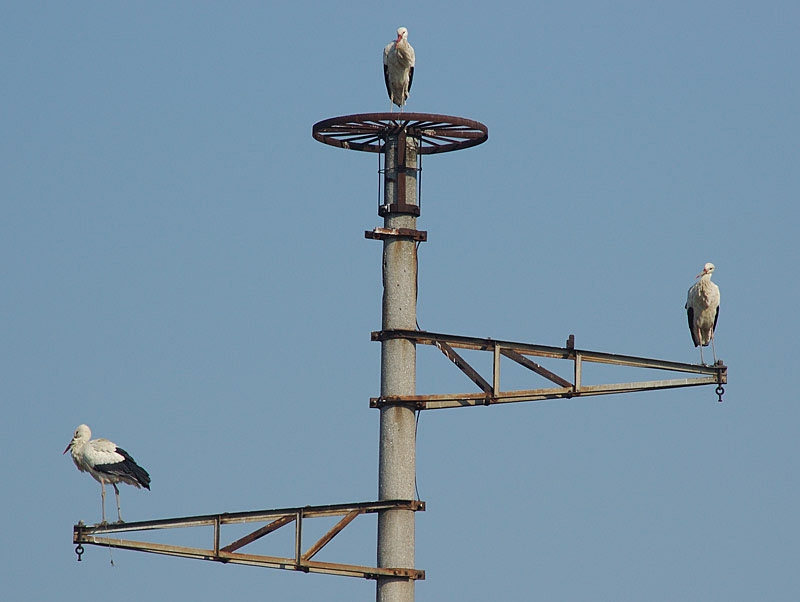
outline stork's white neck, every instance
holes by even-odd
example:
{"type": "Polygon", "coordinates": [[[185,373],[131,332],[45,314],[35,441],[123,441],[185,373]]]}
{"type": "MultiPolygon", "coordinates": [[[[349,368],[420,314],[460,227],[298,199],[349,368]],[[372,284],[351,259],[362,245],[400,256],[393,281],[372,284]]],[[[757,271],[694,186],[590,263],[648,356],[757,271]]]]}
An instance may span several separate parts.
{"type": "Polygon", "coordinates": [[[405,62],[410,62],[411,51],[410,46],[406,38],[403,38],[395,44],[395,48],[398,56],[400,58],[405,62]]]}

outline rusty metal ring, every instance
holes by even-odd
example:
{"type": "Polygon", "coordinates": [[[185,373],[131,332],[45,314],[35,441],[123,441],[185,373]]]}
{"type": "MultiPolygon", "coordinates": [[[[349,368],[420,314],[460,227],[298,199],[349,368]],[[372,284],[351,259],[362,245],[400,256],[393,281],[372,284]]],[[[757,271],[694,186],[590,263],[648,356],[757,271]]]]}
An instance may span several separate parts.
{"type": "Polygon", "coordinates": [[[83,547],[80,543],[76,546],[75,551],[78,557],[77,559],[79,562],[83,560],[81,557],[84,552],[84,548],[83,547]]]}
{"type": "Polygon", "coordinates": [[[715,393],[717,394],[719,399],[718,400],[719,402],[723,402],[722,397],[725,391],[724,387],[722,385],[718,385],[716,389],[715,388],[715,393]]]}

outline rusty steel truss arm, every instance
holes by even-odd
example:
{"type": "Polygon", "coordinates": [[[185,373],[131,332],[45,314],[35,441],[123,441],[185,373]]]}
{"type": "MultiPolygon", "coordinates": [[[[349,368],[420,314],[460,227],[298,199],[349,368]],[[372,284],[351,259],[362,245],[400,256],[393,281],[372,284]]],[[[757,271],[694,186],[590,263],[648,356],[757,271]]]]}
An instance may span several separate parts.
{"type": "Polygon", "coordinates": [[[400,338],[416,343],[435,346],[481,389],[481,393],[431,395],[389,396],[370,398],[371,408],[388,404],[409,403],[417,409],[436,409],[473,406],[631,392],[716,384],[716,392],[721,402],[724,391],[723,384],[727,383],[727,367],[720,362],[710,366],[576,349],[573,335],[568,341],[568,346],[563,348],[523,343],[410,330],[385,330],[372,333],[372,340],[381,341],[400,338]],[[582,366],[584,362],[596,363],[688,373],[697,376],[671,379],[592,385],[582,384],[582,366]],[[500,385],[500,356],[506,357],[553,382],[557,387],[508,391],[502,391],[500,385]],[[493,353],[493,372],[491,382],[481,376],[454,348],[487,351],[493,353]],[[567,380],[536,363],[527,356],[535,356],[571,360],[573,364],[573,381],[567,380]]]}
{"type": "Polygon", "coordinates": [[[74,526],[73,537],[79,561],[85,544],[117,548],[227,563],[250,565],[299,571],[376,579],[380,577],[396,577],[418,580],[426,578],[424,571],[411,568],[382,568],[314,561],[313,557],[359,515],[394,509],[425,511],[425,502],[413,500],[388,500],[375,502],[302,507],[162,519],[146,521],[88,526],[81,523],[74,526]],[[107,534],[193,527],[212,526],[212,544],[210,548],[198,548],[107,537],[107,534]],[[241,553],[236,551],[290,523],[295,523],[294,557],[278,557],[241,553]],[[304,552],[302,542],[303,522],[309,518],[343,516],[341,520],[304,552]],[[220,546],[222,525],[270,521],[265,525],[225,546],[220,546]]]}

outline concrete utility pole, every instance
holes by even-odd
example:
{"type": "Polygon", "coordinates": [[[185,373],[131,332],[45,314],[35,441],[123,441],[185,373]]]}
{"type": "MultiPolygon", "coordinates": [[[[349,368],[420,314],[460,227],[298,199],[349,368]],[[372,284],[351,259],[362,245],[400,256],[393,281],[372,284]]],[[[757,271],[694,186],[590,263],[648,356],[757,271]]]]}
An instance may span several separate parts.
{"type": "MultiPolygon", "coordinates": [[[[379,480],[378,488],[379,500],[415,499],[415,411],[409,404],[384,405],[380,410],[379,480]]],[[[417,278],[417,244],[412,238],[388,237],[383,240],[383,272],[382,330],[416,330],[417,278]]],[[[406,229],[415,231],[418,211],[417,198],[417,158],[415,141],[403,133],[388,136],[385,147],[384,202],[382,209],[385,229],[406,229]]],[[[414,511],[403,509],[391,509],[379,512],[377,556],[378,567],[414,567],[415,529],[414,511]]],[[[381,354],[381,396],[414,395],[416,391],[416,347],[414,342],[400,339],[382,341],[381,354]]],[[[377,581],[377,602],[413,602],[415,580],[403,578],[380,577],[377,581]]]]}

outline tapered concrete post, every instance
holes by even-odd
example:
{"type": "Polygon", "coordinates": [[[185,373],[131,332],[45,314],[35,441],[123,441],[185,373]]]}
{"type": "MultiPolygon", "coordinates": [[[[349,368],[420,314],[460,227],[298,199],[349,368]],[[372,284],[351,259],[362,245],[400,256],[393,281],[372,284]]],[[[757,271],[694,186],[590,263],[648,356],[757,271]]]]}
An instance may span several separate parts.
{"type": "MultiPolygon", "coordinates": [[[[380,410],[379,500],[401,499],[410,500],[415,499],[415,412],[409,405],[383,405],[380,410]]],[[[383,240],[383,284],[382,329],[416,329],[417,277],[417,261],[416,242],[406,238],[389,237],[383,240]]],[[[416,229],[417,201],[416,171],[417,159],[414,141],[406,138],[405,132],[387,138],[385,147],[384,204],[381,212],[384,217],[384,227],[416,229]]],[[[415,528],[415,513],[410,510],[391,509],[378,514],[377,567],[414,568],[415,528]]],[[[414,395],[416,380],[416,348],[413,342],[401,338],[382,341],[381,356],[381,396],[414,395]]],[[[377,580],[377,602],[413,602],[415,581],[411,579],[382,577],[377,580]]]]}

